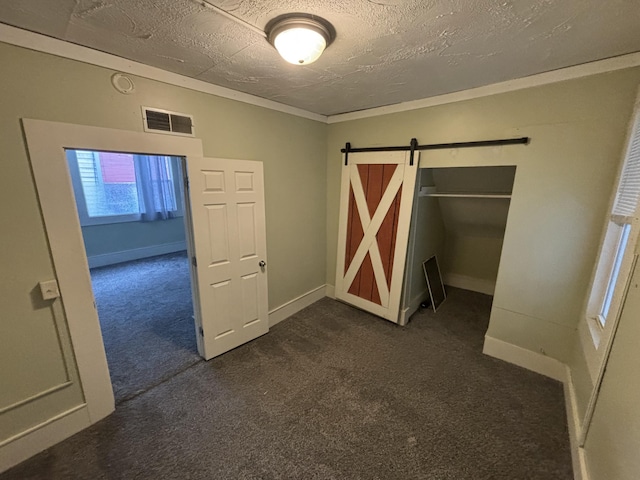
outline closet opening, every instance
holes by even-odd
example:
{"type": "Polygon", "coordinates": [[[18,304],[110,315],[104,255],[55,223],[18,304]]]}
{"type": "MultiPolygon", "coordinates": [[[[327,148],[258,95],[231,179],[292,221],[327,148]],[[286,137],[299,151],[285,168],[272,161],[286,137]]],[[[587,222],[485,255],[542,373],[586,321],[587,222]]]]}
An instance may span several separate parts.
{"type": "MultiPolygon", "coordinates": [[[[423,262],[436,254],[446,291],[458,289],[493,296],[498,277],[503,243],[516,171],[516,166],[485,166],[479,167],[452,167],[418,168],[406,263],[400,323],[405,324],[421,305],[429,302],[429,294],[423,270],[423,262]]],[[[464,301],[465,295],[448,296],[446,302],[464,301]]]]}

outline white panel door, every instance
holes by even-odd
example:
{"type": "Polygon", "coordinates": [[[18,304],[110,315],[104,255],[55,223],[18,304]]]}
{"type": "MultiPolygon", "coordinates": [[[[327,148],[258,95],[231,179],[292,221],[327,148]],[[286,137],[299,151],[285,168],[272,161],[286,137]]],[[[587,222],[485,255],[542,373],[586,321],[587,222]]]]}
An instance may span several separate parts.
{"type": "Polygon", "coordinates": [[[335,297],[395,323],[399,323],[400,302],[407,249],[417,167],[419,159],[419,152],[415,152],[412,165],[410,152],[371,152],[349,153],[348,164],[343,166],[342,177],[335,297]]]}
{"type": "Polygon", "coordinates": [[[194,310],[196,322],[199,354],[207,360],[243,344],[268,332],[268,316],[265,218],[263,176],[262,162],[253,161],[187,157],[188,188],[190,205],[188,219],[192,225],[191,252],[195,272],[194,291],[194,310]]]}

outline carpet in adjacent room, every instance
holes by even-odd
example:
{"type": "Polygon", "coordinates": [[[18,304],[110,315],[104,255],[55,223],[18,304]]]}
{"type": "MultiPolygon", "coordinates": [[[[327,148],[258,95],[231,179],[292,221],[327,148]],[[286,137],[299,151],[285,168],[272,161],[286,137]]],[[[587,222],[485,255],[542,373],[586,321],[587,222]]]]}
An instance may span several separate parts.
{"type": "Polygon", "coordinates": [[[197,350],[190,281],[190,269],[186,252],[178,252],[109,266],[91,269],[91,277],[116,403],[132,398],[200,361],[197,350]]]}

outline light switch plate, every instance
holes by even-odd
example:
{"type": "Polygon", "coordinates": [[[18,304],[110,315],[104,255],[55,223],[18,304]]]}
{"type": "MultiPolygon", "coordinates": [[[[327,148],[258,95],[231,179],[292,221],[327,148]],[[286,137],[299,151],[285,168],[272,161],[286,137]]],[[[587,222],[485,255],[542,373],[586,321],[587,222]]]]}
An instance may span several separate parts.
{"type": "Polygon", "coordinates": [[[60,296],[58,285],[56,280],[50,280],[48,281],[39,282],[40,287],[43,300],[49,300],[57,298],[60,296]]]}

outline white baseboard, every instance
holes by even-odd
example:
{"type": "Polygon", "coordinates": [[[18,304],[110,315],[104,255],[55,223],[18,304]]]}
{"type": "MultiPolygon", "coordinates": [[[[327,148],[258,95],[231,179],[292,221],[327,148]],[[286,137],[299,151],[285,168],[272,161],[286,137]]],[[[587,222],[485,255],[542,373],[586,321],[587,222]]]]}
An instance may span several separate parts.
{"type": "Polygon", "coordinates": [[[54,417],[39,425],[35,426],[20,434],[1,443],[0,448],[0,473],[45,450],[88,427],[91,423],[87,406],[83,404],[54,417]]]}
{"type": "Polygon", "coordinates": [[[406,325],[411,316],[419,309],[421,304],[429,298],[428,290],[425,290],[411,300],[409,306],[401,311],[399,320],[398,324],[402,326],[406,325]]]}
{"type": "Polygon", "coordinates": [[[495,281],[480,279],[463,275],[446,273],[443,280],[445,284],[454,287],[477,292],[489,295],[493,295],[495,290],[495,281]]]}
{"type": "Polygon", "coordinates": [[[95,268],[130,261],[186,250],[186,241],[174,242],[127,250],[103,254],[88,256],[89,268],[95,268]]]}
{"type": "Polygon", "coordinates": [[[335,287],[334,285],[326,284],[326,296],[332,299],[336,299],[335,292],[335,287]]]}
{"type": "Polygon", "coordinates": [[[271,327],[292,315],[307,307],[326,296],[327,285],[322,285],[274,309],[269,312],[269,326],[271,327]]]}
{"type": "Polygon", "coordinates": [[[485,340],[483,350],[484,354],[494,357],[527,369],[562,382],[564,382],[566,375],[566,368],[565,364],[555,359],[509,343],[485,335],[485,340]]]}
{"type": "Polygon", "coordinates": [[[590,476],[588,470],[586,462],[585,452],[583,448],[579,447],[578,443],[580,434],[581,422],[578,412],[576,394],[572,379],[570,368],[566,365],[565,370],[564,394],[571,450],[573,471],[574,473],[574,480],[590,480],[590,476]]]}
{"type": "Polygon", "coordinates": [[[590,480],[585,455],[584,449],[579,447],[578,442],[581,420],[578,415],[576,396],[569,367],[563,363],[555,359],[494,338],[486,335],[483,353],[557,380],[563,383],[567,419],[574,476],[574,480],[590,480]]]}

